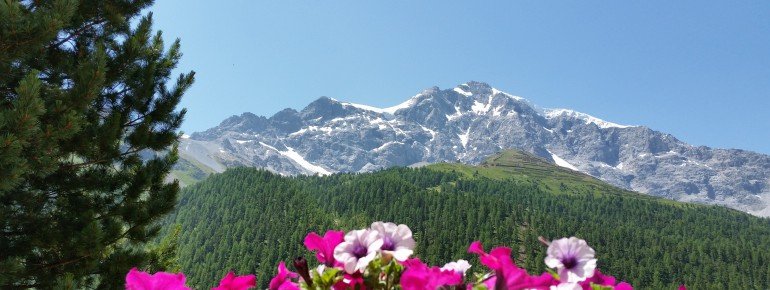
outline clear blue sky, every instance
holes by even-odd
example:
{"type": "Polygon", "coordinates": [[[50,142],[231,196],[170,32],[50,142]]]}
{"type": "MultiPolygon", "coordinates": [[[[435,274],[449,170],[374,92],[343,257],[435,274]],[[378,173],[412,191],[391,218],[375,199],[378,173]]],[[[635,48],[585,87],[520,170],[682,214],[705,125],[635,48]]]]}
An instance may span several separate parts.
{"type": "Polygon", "coordinates": [[[646,126],[675,135],[690,144],[726,148],[741,148],[770,154],[770,1],[335,1],[241,1],[157,1],[154,7],[156,29],[162,30],[166,39],[181,38],[184,56],[179,69],[197,71],[197,81],[181,104],[189,110],[183,129],[189,133],[215,126],[226,117],[246,111],[268,116],[286,107],[299,109],[320,96],[383,107],[394,105],[431,86],[450,88],[470,80],[484,81],[499,89],[524,97],[542,107],[567,107],[618,123],[646,126]]]}

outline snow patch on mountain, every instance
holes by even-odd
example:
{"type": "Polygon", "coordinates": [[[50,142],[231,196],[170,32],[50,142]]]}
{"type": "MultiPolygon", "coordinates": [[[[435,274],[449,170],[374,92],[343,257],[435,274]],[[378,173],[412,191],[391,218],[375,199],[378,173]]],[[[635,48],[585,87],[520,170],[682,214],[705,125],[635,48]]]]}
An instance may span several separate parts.
{"type": "Polygon", "coordinates": [[[386,114],[393,115],[397,111],[401,109],[408,108],[415,104],[416,100],[421,94],[417,94],[408,100],[397,105],[385,108],[380,108],[372,106],[366,105],[347,102],[339,102],[344,106],[349,106],[357,108],[382,114],[386,114]]]}
{"type": "Polygon", "coordinates": [[[309,126],[289,134],[289,136],[294,136],[301,135],[307,132],[311,132],[320,131],[328,135],[329,134],[333,131],[333,129],[329,127],[309,126]]]}
{"type": "Polygon", "coordinates": [[[279,151],[280,154],[288,157],[301,166],[306,169],[312,172],[317,173],[320,175],[329,175],[332,173],[320,166],[313,164],[309,162],[292,148],[287,146],[286,145],[287,151],[279,151]]]}
{"type": "Polygon", "coordinates": [[[474,101],[474,103],[471,109],[474,113],[479,114],[479,115],[488,113],[490,111],[492,102],[493,96],[490,96],[489,99],[486,104],[478,101],[474,101]]]}
{"type": "Polygon", "coordinates": [[[379,113],[385,113],[385,109],[375,107],[366,105],[353,103],[345,102],[344,102],[339,103],[344,106],[350,106],[361,109],[365,110],[372,111],[379,113]]]}
{"type": "Polygon", "coordinates": [[[470,127],[462,134],[458,134],[458,136],[460,140],[463,147],[465,148],[467,147],[468,139],[469,139],[470,127]]]}
{"type": "Polygon", "coordinates": [[[431,139],[429,140],[433,141],[435,138],[437,134],[437,132],[426,127],[422,125],[419,126],[425,131],[431,134],[431,139]]]}
{"type": "Polygon", "coordinates": [[[292,148],[287,146],[283,146],[288,150],[283,151],[262,142],[259,142],[261,145],[277,152],[281,155],[287,157],[303,168],[311,172],[316,173],[320,175],[329,175],[333,173],[320,166],[313,164],[309,162],[292,148]]]}
{"type": "Polygon", "coordinates": [[[394,114],[396,111],[410,107],[416,103],[418,97],[419,97],[423,94],[417,94],[406,101],[394,106],[383,109],[383,111],[390,114],[394,114]]]}
{"type": "Polygon", "coordinates": [[[385,149],[391,145],[396,144],[403,144],[403,142],[395,141],[389,141],[376,148],[371,151],[375,152],[379,152],[385,149]]]}
{"type": "Polygon", "coordinates": [[[559,166],[570,169],[575,171],[579,171],[579,169],[560,157],[549,150],[547,150],[554,162],[559,166]]]}
{"type": "Polygon", "coordinates": [[[492,96],[499,94],[501,94],[518,101],[525,101],[525,99],[521,97],[512,95],[508,93],[501,91],[495,88],[492,88],[492,96]]]}
{"type": "Polygon", "coordinates": [[[548,119],[553,119],[562,116],[566,116],[582,120],[586,122],[587,125],[592,123],[604,129],[609,128],[628,128],[636,126],[623,125],[606,121],[587,114],[567,109],[545,109],[545,117],[548,119]]]}
{"type": "Polygon", "coordinates": [[[473,95],[473,93],[472,92],[468,92],[459,87],[455,87],[453,90],[458,93],[462,95],[464,95],[469,97],[473,95]]]}
{"type": "Polygon", "coordinates": [[[455,111],[453,114],[450,115],[448,114],[444,116],[450,121],[461,118],[463,116],[463,112],[459,106],[456,106],[454,107],[455,111]]]}

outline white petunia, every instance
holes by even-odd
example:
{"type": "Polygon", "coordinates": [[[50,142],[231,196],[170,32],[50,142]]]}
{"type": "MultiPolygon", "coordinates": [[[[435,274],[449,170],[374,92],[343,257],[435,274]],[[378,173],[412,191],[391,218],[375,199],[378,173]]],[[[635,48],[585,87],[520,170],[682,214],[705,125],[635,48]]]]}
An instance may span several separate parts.
{"type": "Polygon", "coordinates": [[[552,241],[547,250],[547,256],[544,263],[549,267],[557,269],[561,282],[581,282],[593,276],[596,268],[597,259],[594,258],[595,254],[594,250],[588,246],[584,240],[573,237],[569,238],[564,238],[552,241]]]}
{"type": "Polygon", "coordinates": [[[371,229],[379,233],[382,243],[381,250],[385,253],[392,255],[397,261],[405,261],[411,256],[415,247],[415,242],[412,236],[412,233],[408,226],[403,224],[397,225],[393,223],[375,222],[371,224],[371,229]]]}
{"type": "Polygon", "coordinates": [[[444,265],[441,269],[442,270],[451,270],[459,274],[464,275],[465,273],[471,266],[467,260],[459,259],[461,260],[459,260],[455,262],[450,262],[444,265]]]}
{"type": "Polygon", "coordinates": [[[571,282],[573,283],[567,282],[563,283],[561,283],[555,286],[551,286],[550,289],[551,290],[582,290],[582,287],[577,283],[571,282]]]}
{"type": "Polygon", "coordinates": [[[343,268],[347,273],[352,274],[358,271],[363,273],[368,265],[375,257],[382,246],[383,242],[378,232],[371,230],[365,229],[363,230],[355,230],[347,233],[344,238],[344,241],[335,247],[334,252],[334,258],[339,262],[343,264],[343,268]]]}
{"type": "Polygon", "coordinates": [[[324,271],[325,271],[327,267],[326,266],[325,264],[321,264],[317,266],[316,271],[320,276],[322,276],[324,271]]]}

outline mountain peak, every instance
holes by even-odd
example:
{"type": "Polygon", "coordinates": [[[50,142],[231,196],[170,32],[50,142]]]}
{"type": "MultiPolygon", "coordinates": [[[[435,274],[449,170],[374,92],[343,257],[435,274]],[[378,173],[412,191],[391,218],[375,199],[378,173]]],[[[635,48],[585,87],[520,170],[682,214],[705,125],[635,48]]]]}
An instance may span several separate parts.
{"type": "Polygon", "coordinates": [[[486,95],[491,93],[493,88],[489,84],[481,82],[473,81],[468,82],[457,86],[452,90],[462,95],[470,97],[473,96],[486,95]]]}
{"type": "Polygon", "coordinates": [[[317,121],[330,119],[345,115],[347,110],[343,104],[335,99],[323,96],[308,104],[300,113],[303,119],[317,121]]]}
{"type": "Polygon", "coordinates": [[[461,85],[462,86],[463,85],[468,87],[472,90],[490,90],[492,87],[488,84],[484,82],[472,81],[470,81],[466,83],[461,85]]]}
{"type": "Polygon", "coordinates": [[[318,98],[314,101],[310,103],[312,104],[315,103],[340,103],[337,99],[325,96],[322,96],[318,98]]]}

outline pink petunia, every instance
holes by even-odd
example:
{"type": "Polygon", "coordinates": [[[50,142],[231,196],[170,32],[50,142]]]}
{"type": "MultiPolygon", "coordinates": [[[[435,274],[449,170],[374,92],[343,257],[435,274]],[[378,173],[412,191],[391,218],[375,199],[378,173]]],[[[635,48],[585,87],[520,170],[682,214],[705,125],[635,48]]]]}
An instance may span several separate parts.
{"type": "Polygon", "coordinates": [[[299,276],[295,273],[290,271],[286,268],[285,263],[281,261],[278,267],[278,273],[275,277],[271,279],[269,286],[269,290],[297,290],[301,289],[296,284],[291,281],[292,278],[296,278],[299,276]]]}
{"type": "Polygon", "coordinates": [[[334,250],[336,246],[343,242],[345,234],[343,231],[327,231],[323,237],[320,236],[314,232],[309,233],[304,240],[304,244],[308,250],[316,252],[316,257],[320,263],[324,264],[329,267],[336,266],[336,261],[334,258],[334,250]]]}
{"type": "Polygon", "coordinates": [[[612,289],[624,289],[628,290],[633,289],[630,284],[623,282],[617,284],[616,278],[612,276],[603,274],[597,269],[592,277],[585,280],[579,283],[578,284],[585,290],[592,290],[591,284],[593,284],[608,287],[615,287],[612,289]]]}
{"type": "Polygon", "coordinates": [[[445,286],[453,286],[463,284],[463,275],[453,270],[443,270],[438,267],[429,267],[417,259],[410,259],[407,264],[406,269],[402,274],[400,281],[403,290],[430,290],[439,289],[445,286]]]}
{"type": "Polygon", "coordinates": [[[214,290],[244,290],[252,288],[256,286],[256,279],[255,275],[236,276],[233,272],[229,272],[220,282],[219,286],[211,289],[214,290]]]}
{"type": "Polygon", "coordinates": [[[140,271],[133,267],[126,276],[126,290],[190,290],[185,285],[186,276],[182,273],[176,273],[178,274],[163,272],[158,272],[152,275],[146,272],[140,271]]]}
{"type": "Polygon", "coordinates": [[[591,284],[594,284],[604,286],[615,286],[617,280],[613,276],[605,275],[597,269],[592,277],[585,280],[579,283],[583,289],[591,289],[591,284]]]}
{"type": "Polygon", "coordinates": [[[367,288],[364,282],[363,275],[359,272],[355,272],[357,273],[351,274],[345,273],[342,280],[339,281],[333,285],[333,290],[345,290],[349,289],[366,290],[367,288]]]}
{"type": "Polygon", "coordinates": [[[501,288],[508,289],[546,289],[559,284],[550,274],[544,273],[539,276],[531,276],[523,269],[517,267],[510,257],[511,249],[504,247],[498,247],[493,249],[488,253],[484,252],[483,245],[477,241],[471,244],[468,251],[479,255],[481,263],[495,271],[495,276],[484,283],[491,289],[497,289],[501,288]]]}
{"type": "Polygon", "coordinates": [[[417,267],[424,264],[419,258],[410,258],[400,263],[403,265],[403,266],[408,268],[411,267],[417,267]]]}
{"type": "Polygon", "coordinates": [[[633,287],[629,284],[625,282],[621,282],[612,289],[619,290],[633,290],[633,287]]]}

